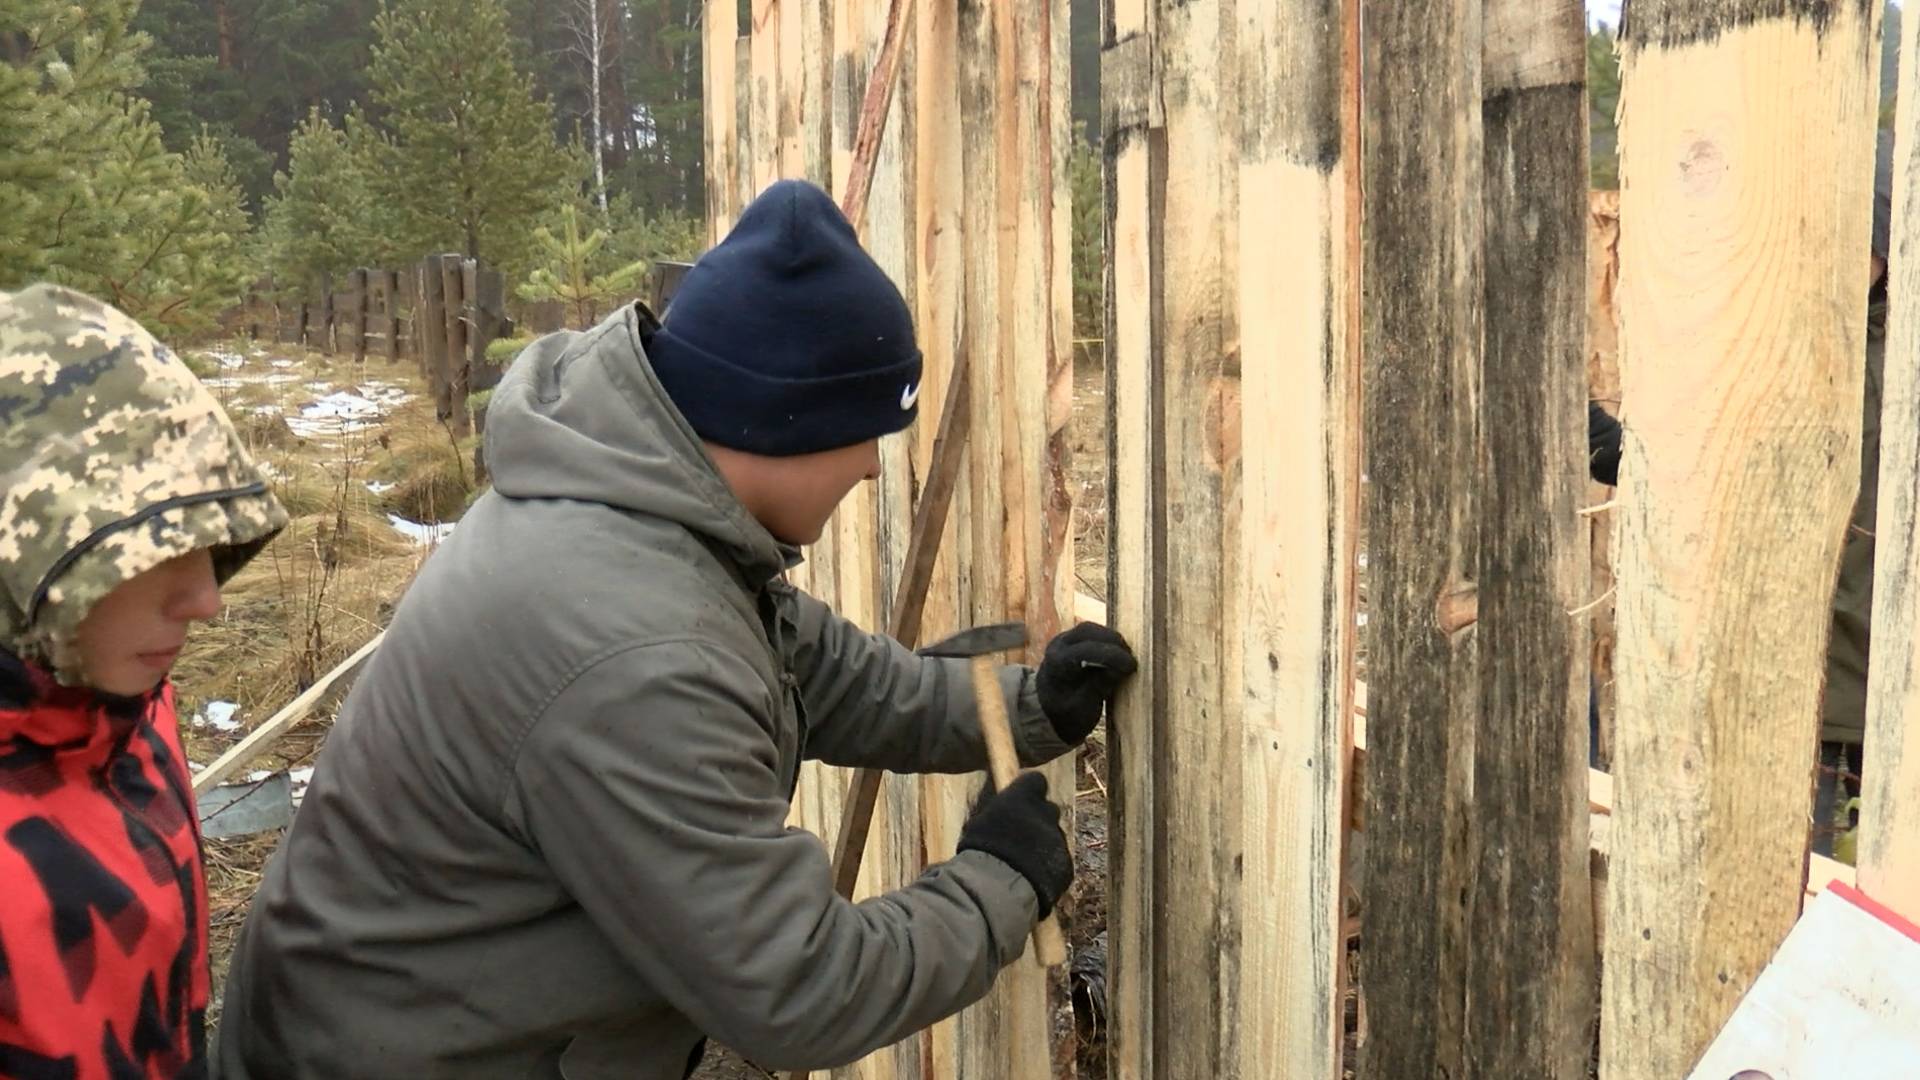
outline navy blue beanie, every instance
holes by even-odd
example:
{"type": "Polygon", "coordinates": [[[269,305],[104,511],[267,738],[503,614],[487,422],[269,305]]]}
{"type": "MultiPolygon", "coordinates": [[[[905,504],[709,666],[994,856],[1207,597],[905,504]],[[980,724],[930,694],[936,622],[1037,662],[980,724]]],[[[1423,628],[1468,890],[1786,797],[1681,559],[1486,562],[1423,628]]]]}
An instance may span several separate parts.
{"type": "Polygon", "coordinates": [[[852,227],[826,193],[812,184],[787,180],[771,185],[743,213],[728,237],[698,260],[682,282],[659,329],[647,343],[647,356],[671,400],[703,439],[731,449],[768,456],[792,456],[849,446],[904,429],[916,418],[922,365],[909,310],[897,287],[859,243],[852,227]]]}

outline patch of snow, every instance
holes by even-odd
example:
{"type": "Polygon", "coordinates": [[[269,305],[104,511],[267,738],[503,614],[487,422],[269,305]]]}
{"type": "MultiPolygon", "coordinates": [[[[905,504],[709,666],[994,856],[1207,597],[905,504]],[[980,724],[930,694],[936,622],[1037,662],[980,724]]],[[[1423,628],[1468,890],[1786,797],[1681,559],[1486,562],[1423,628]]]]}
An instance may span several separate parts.
{"type": "MultiPolygon", "coordinates": [[[[296,361],[282,358],[272,360],[269,365],[275,368],[290,368],[296,366],[296,361]]],[[[262,351],[256,351],[255,356],[263,356],[266,354],[262,351]]]]}
{"type": "Polygon", "coordinates": [[[245,385],[247,380],[234,377],[214,377],[201,380],[202,385],[211,389],[234,389],[245,385]]]}
{"type": "Polygon", "coordinates": [[[365,481],[365,486],[369,492],[375,495],[380,495],[392,489],[397,485],[391,482],[372,480],[365,481]]]}
{"type": "Polygon", "coordinates": [[[371,380],[355,387],[356,392],[366,399],[385,409],[390,410],[408,402],[412,397],[404,389],[393,384],[377,380],[371,380]]]}
{"type": "Polygon", "coordinates": [[[246,405],[240,406],[252,413],[267,415],[279,415],[284,411],[278,403],[264,403],[256,405],[246,405]]]}
{"type": "Polygon", "coordinates": [[[241,368],[245,362],[244,358],[235,353],[220,351],[209,351],[206,355],[219,363],[222,368],[230,370],[241,368]]]}
{"type": "Polygon", "coordinates": [[[332,390],[331,384],[321,380],[306,382],[306,388],[316,393],[325,394],[332,390]]]}
{"type": "Polygon", "coordinates": [[[239,707],[236,703],[223,701],[207,702],[192,719],[192,726],[198,729],[210,729],[223,733],[231,734],[240,731],[242,725],[234,717],[239,707]]]}
{"type": "Polygon", "coordinates": [[[1361,612],[1356,614],[1356,625],[1359,627],[1364,627],[1368,625],[1369,617],[1367,612],[1361,612]]]}
{"type": "Polygon", "coordinates": [[[310,766],[291,769],[288,774],[291,788],[291,800],[296,807],[300,805],[313,777],[315,769],[310,766]]]}
{"type": "Polygon", "coordinates": [[[452,532],[455,523],[427,524],[415,522],[390,512],[387,516],[390,524],[394,529],[420,545],[431,546],[437,544],[452,532]]]}
{"type": "Polygon", "coordinates": [[[255,358],[260,358],[268,355],[266,350],[256,346],[249,351],[249,356],[255,358]]]}
{"type": "Polygon", "coordinates": [[[255,770],[246,774],[242,781],[246,783],[260,783],[269,780],[274,774],[269,770],[255,770]]]}
{"type": "Polygon", "coordinates": [[[299,417],[287,417],[287,425],[295,434],[305,437],[345,434],[364,430],[386,414],[388,406],[358,394],[343,391],[329,394],[303,407],[299,417]]]}

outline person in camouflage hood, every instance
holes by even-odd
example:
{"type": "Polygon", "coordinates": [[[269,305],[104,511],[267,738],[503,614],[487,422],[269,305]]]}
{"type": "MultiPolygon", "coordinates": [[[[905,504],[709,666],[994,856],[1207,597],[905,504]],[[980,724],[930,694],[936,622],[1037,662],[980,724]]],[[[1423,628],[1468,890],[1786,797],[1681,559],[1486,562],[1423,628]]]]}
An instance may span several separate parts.
{"type": "Polygon", "coordinates": [[[205,1076],[206,910],[196,814],[167,675],[191,622],[218,613],[218,587],[283,527],[287,520],[217,404],[180,360],[123,313],[79,293],[43,285],[0,297],[0,615],[0,950],[0,1075],[92,1078],[205,1076]]]}

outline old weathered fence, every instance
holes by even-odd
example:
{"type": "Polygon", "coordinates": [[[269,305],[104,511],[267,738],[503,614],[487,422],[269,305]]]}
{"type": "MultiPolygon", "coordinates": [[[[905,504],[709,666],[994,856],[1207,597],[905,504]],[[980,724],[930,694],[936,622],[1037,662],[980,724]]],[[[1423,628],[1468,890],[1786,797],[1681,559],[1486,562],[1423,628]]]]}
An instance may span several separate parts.
{"type": "Polygon", "coordinates": [[[326,353],[350,354],[358,362],[377,354],[392,362],[404,357],[416,361],[434,396],[437,415],[459,435],[469,434],[472,423],[466,403],[469,394],[492,387],[501,372],[485,355],[488,343],[513,333],[504,278],[499,271],[457,254],[441,254],[399,270],[356,268],[337,281],[327,274],[317,275],[299,299],[290,299],[269,280],[256,286],[247,298],[243,320],[251,336],[304,345],[326,353]]]}
{"type": "MultiPolygon", "coordinates": [[[[1683,1075],[1795,919],[1805,893],[1848,871],[1807,855],[1822,629],[1856,453],[1875,15],[1861,5],[1750,0],[1629,0],[1622,202],[1586,198],[1583,10],[1575,1],[1111,0],[1102,11],[1111,541],[1107,616],[1147,660],[1110,718],[1109,1076],[1131,1080],[1339,1077],[1349,959],[1345,896],[1361,900],[1359,1076],[1584,1077],[1598,1036],[1608,1080],[1683,1075]],[[1622,488],[1590,489],[1584,475],[1582,394],[1628,418],[1622,488]],[[1589,665],[1617,722],[1612,776],[1586,769],[1589,665]],[[1359,575],[1366,575],[1365,690],[1357,683],[1359,575]],[[1618,655],[1592,621],[1619,608],[1618,655]]],[[[974,0],[918,9],[864,239],[913,303],[928,363],[922,403],[940,402],[956,356],[973,357],[973,444],[927,614],[929,634],[971,622],[1024,617],[1040,640],[1066,617],[1066,510],[1059,437],[1066,401],[1065,4],[974,0]]],[[[744,36],[731,2],[706,10],[708,203],[715,240],[757,190],[779,175],[844,184],[857,104],[886,13],[878,0],[754,0],[744,36]]],[[[1889,367],[1879,617],[1894,659],[1874,666],[1860,884],[1910,913],[1920,901],[1920,722],[1911,721],[1915,554],[1913,375],[1889,367]]],[[[798,582],[875,627],[900,574],[911,495],[926,480],[936,408],[812,550],[798,582]]],[[[983,1006],[838,1075],[1019,1080],[1061,1073],[1035,1046],[1037,969],[1018,966],[983,1006]]],[[[969,780],[889,778],[859,895],[890,888],[951,851],[969,780]]],[[[1896,225],[1893,339],[1920,348],[1911,229],[1896,225]]],[[[832,837],[844,781],[810,767],[793,819],[832,837]]],[[[1913,173],[1914,90],[1900,119],[1902,176],[1913,173]]]]}
{"type": "MultiPolygon", "coordinates": [[[[1066,183],[1068,6],[1065,0],[962,0],[913,7],[892,107],[880,143],[862,238],[914,307],[925,362],[918,425],[906,438],[883,442],[883,476],[850,498],[794,578],[863,625],[880,630],[902,571],[913,497],[926,480],[951,374],[963,349],[969,358],[971,439],[923,620],[928,639],[973,623],[1014,619],[1029,625],[1037,648],[1068,616],[1071,591],[1064,429],[1070,405],[1070,293],[1066,183]]],[[[732,0],[713,0],[706,9],[708,196],[716,240],[752,196],[777,177],[806,177],[841,195],[850,177],[860,106],[889,14],[885,0],[752,0],[750,27],[739,27],[732,0]]],[[[1050,1076],[1047,1041],[1056,1019],[1040,1006],[1046,976],[1029,955],[974,1009],[835,1075],[886,1080],[1050,1076]]],[[[866,896],[907,883],[926,863],[951,857],[977,777],[887,778],[855,896],[866,896]]],[[[809,765],[796,800],[795,822],[829,839],[836,834],[846,782],[843,771],[809,765]]],[[[1053,768],[1055,798],[1070,803],[1073,776],[1065,765],[1053,768]]]]}

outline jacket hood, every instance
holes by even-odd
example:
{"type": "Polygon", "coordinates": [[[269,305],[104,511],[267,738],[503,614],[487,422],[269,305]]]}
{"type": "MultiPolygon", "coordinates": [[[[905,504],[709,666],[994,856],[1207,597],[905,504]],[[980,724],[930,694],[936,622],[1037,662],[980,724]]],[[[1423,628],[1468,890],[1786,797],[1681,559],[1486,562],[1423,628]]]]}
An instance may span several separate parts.
{"type": "Polygon", "coordinates": [[[78,679],[78,659],[67,646],[91,606],[120,584],[167,560],[203,548],[213,549],[217,576],[223,583],[287,523],[287,516],[246,454],[228,417],[185,364],[126,314],[66,288],[42,285],[0,296],[0,576],[0,603],[6,647],[21,657],[48,665],[69,685],[78,679]]]}
{"type": "Polygon", "coordinates": [[[669,399],[647,359],[643,342],[658,325],[644,307],[630,303],[589,331],[560,331],[537,338],[518,355],[494,391],[486,414],[485,453],[496,492],[511,498],[559,498],[593,502],[676,522],[722,553],[750,586],[764,585],[798,559],[796,550],[778,541],[750,515],[722,479],[689,423],[669,399]]]}

